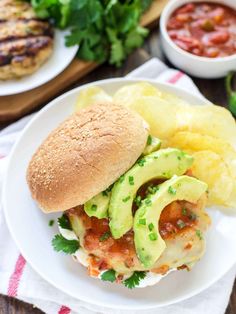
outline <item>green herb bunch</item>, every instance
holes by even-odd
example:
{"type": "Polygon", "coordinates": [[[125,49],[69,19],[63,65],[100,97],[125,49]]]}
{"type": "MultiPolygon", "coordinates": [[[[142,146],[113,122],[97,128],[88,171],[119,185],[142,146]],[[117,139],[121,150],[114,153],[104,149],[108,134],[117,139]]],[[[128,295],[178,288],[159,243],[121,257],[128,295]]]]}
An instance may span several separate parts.
{"type": "Polygon", "coordinates": [[[69,29],[69,34],[66,38],[66,46],[79,45],[78,56],[80,59],[95,61],[101,63],[108,60],[110,64],[120,66],[130,52],[143,44],[143,40],[148,33],[148,30],[140,26],[139,22],[142,14],[150,5],[153,0],[63,0],[30,0],[33,7],[37,15],[41,18],[50,18],[54,24],[61,29],[69,29]]]}

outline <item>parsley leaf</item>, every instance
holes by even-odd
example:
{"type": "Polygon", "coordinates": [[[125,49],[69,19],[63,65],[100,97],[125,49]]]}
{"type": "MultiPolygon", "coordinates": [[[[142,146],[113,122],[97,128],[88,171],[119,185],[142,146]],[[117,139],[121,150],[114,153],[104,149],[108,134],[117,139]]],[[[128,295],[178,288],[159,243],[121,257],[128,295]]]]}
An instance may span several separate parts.
{"type": "Polygon", "coordinates": [[[62,216],[58,218],[58,223],[61,228],[64,229],[72,230],[71,224],[68,217],[64,214],[62,216]]]}
{"type": "Polygon", "coordinates": [[[104,281],[114,282],[116,279],[116,274],[114,270],[112,269],[111,269],[107,271],[103,273],[102,272],[101,279],[104,281]]]}
{"type": "Polygon", "coordinates": [[[132,276],[127,279],[123,281],[123,283],[126,287],[130,289],[134,288],[139,285],[141,279],[144,279],[146,276],[146,272],[144,271],[135,271],[132,275],[132,276]]]}
{"type": "Polygon", "coordinates": [[[52,241],[52,245],[55,251],[59,252],[61,251],[67,254],[72,254],[76,252],[79,248],[80,246],[79,241],[75,240],[68,240],[64,238],[61,234],[56,234],[52,241]]]}

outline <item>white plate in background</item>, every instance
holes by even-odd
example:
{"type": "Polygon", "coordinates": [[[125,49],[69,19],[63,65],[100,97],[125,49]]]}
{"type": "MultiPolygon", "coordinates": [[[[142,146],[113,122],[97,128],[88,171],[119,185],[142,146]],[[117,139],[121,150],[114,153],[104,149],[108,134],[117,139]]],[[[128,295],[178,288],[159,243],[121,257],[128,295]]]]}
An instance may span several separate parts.
{"type": "MultiPolygon", "coordinates": [[[[71,257],[53,251],[51,240],[58,231],[56,226],[48,227],[49,219],[54,219],[59,215],[53,214],[44,214],[37,207],[31,197],[26,181],[26,172],[27,166],[34,152],[49,133],[73,111],[76,100],[80,91],[89,86],[100,86],[111,94],[123,85],[140,81],[129,79],[110,79],[88,84],[75,89],[55,99],[38,113],[24,130],[21,136],[15,145],[9,158],[9,163],[3,189],[3,200],[4,210],[8,226],[13,237],[22,254],[37,273],[54,286],[71,296],[89,303],[115,309],[137,310],[155,308],[179,302],[197,294],[207,288],[223,276],[236,262],[236,252],[235,248],[236,238],[236,216],[228,216],[216,208],[208,211],[212,219],[212,224],[207,235],[207,250],[204,256],[189,273],[185,270],[173,272],[162,280],[155,286],[138,289],[129,290],[122,285],[106,283],[88,276],[87,271],[84,267],[73,261],[71,257]]],[[[184,90],[168,84],[157,83],[156,81],[146,80],[162,90],[174,93],[190,103],[204,105],[209,102],[184,90]]]]}
{"type": "Polygon", "coordinates": [[[4,96],[16,94],[24,92],[32,89],[42,85],[51,80],[56,76],[62,72],[71,62],[75,56],[79,46],[65,47],[65,36],[68,32],[56,30],[54,38],[54,45],[52,54],[50,57],[37,71],[30,75],[26,76],[22,78],[9,80],[4,81],[0,80],[0,96],[4,96]]]}

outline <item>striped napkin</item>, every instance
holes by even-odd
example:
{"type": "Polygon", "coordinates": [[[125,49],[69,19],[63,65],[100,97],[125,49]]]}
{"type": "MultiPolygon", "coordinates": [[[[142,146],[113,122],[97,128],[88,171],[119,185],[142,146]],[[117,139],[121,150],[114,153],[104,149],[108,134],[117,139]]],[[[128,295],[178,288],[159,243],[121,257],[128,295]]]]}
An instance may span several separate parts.
{"type": "MultiPolygon", "coordinates": [[[[0,207],[0,293],[31,303],[43,311],[48,314],[92,314],[96,313],[107,314],[138,314],[147,313],[147,311],[130,311],[115,310],[99,307],[80,301],[68,296],[55,288],[41,278],[30,266],[18,250],[10,235],[6,225],[1,206],[0,207]]],[[[198,295],[187,300],[167,307],[151,310],[147,310],[151,314],[197,314],[201,313],[208,314],[223,314],[228,303],[236,271],[235,267],[231,271],[211,287],[198,295]]],[[[199,95],[199,91],[190,78],[186,75],[179,71],[169,68],[159,60],[155,58],[147,62],[129,74],[127,77],[132,78],[144,78],[155,79],[162,82],[167,82],[188,90],[199,95]]],[[[34,115],[30,115],[22,119],[3,130],[0,134],[0,188],[4,176],[9,154],[13,145],[21,133],[22,130],[34,115]]]]}

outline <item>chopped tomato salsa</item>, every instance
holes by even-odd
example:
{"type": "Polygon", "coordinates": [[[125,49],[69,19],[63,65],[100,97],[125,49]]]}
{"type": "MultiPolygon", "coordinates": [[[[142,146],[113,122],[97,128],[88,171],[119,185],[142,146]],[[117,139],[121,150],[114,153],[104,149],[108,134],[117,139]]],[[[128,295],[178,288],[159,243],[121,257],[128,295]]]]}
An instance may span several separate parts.
{"type": "Polygon", "coordinates": [[[167,30],[170,37],[176,45],[186,51],[195,55],[212,58],[229,56],[236,53],[236,10],[224,5],[218,3],[199,2],[195,3],[189,3],[180,7],[174,11],[167,24],[167,30]]]}
{"type": "MultiPolygon", "coordinates": [[[[96,264],[96,268],[100,271],[110,267],[107,263],[111,258],[117,258],[123,261],[128,268],[133,267],[137,261],[134,243],[134,237],[132,229],[119,239],[112,238],[110,231],[108,219],[99,219],[94,217],[90,217],[84,212],[82,205],[69,211],[79,216],[86,230],[84,238],[84,246],[87,251],[95,255],[98,250],[103,253],[103,259],[92,258],[91,271],[93,270],[92,264],[96,264]]],[[[163,239],[167,239],[174,236],[183,230],[196,224],[197,218],[194,212],[198,205],[186,202],[187,201],[175,201],[164,208],[160,217],[159,224],[159,231],[163,239]]]]}
{"type": "Polygon", "coordinates": [[[183,229],[194,226],[196,223],[197,217],[192,210],[197,205],[184,201],[175,201],[165,207],[161,214],[159,222],[159,231],[163,239],[173,236],[173,234],[180,232],[183,229]]]}

